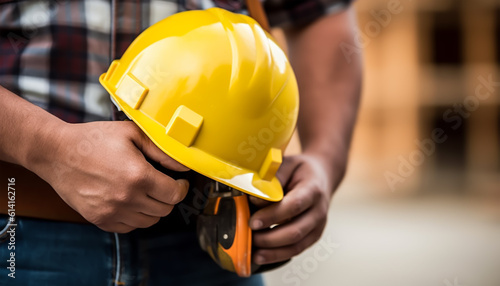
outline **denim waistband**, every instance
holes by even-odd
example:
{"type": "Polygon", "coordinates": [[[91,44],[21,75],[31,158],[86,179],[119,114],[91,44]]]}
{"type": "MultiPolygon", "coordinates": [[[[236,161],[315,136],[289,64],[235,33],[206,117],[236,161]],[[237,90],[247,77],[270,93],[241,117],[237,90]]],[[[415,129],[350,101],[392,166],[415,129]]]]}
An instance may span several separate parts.
{"type": "MultiPolygon", "coordinates": [[[[245,279],[237,276],[218,267],[205,252],[199,248],[194,230],[171,232],[163,223],[150,230],[138,230],[125,234],[117,234],[105,232],[92,225],[50,221],[20,217],[16,219],[16,226],[12,240],[10,232],[0,245],[0,285],[48,285],[52,286],[65,285],[185,285],[262,285],[262,278],[258,275],[245,279]],[[8,269],[12,263],[8,261],[11,256],[14,251],[14,268],[8,269]],[[15,271],[15,278],[8,277],[11,269],[15,271]],[[9,244],[15,246],[15,249],[9,249],[9,244]]],[[[0,215],[0,230],[8,224],[8,215],[0,215]]]]}

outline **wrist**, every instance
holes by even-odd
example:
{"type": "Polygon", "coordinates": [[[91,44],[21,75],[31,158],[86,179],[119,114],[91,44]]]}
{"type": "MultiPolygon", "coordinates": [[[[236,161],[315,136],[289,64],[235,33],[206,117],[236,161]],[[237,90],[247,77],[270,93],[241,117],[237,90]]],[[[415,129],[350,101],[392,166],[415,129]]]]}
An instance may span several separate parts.
{"type": "Polygon", "coordinates": [[[63,133],[69,124],[49,114],[44,120],[33,126],[32,132],[26,134],[31,134],[26,140],[24,151],[24,160],[21,162],[23,166],[39,175],[53,163],[57,156],[61,154],[61,150],[60,150],[64,136],[63,133]]]}
{"type": "Polygon", "coordinates": [[[321,149],[317,148],[307,148],[303,150],[303,154],[314,159],[318,163],[320,167],[324,172],[327,179],[327,187],[331,195],[335,191],[343,179],[345,175],[347,168],[347,152],[333,152],[329,150],[325,151],[321,151],[321,149]]]}

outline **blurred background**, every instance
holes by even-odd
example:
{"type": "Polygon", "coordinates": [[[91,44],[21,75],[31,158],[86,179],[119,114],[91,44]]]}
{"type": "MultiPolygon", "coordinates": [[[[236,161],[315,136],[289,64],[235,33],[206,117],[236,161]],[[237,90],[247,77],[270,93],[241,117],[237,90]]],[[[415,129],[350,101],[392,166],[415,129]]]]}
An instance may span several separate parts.
{"type": "Polygon", "coordinates": [[[361,0],[354,3],[358,13],[359,33],[357,49],[363,49],[365,60],[364,90],[361,108],[352,146],[349,170],[332,203],[328,226],[321,240],[286,266],[265,275],[268,285],[355,285],[500,286],[500,1],[496,0],[400,0],[361,0]]]}

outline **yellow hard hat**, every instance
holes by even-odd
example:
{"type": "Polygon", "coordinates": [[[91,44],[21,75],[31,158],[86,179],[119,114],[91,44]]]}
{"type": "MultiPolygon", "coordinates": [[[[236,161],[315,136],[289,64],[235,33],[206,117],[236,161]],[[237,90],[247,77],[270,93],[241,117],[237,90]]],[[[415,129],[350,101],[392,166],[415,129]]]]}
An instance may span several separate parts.
{"type": "Polygon", "coordinates": [[[275,174],[282,161],[282,154],[291,137],[295,127],[298,113],[298,90],[294,73],[284,53],[269,35],[251,17],[232,13],[217,7],[202,11],[187,11],[170,16],[147,29],[134,40],[120,60],[113,61],[107,72],[100,76],[100,82],[110,94],[115,105],[137,124],[158,147],[175,160],[203,175],[251,195],[270,201],[280,201],[284,192],[275,174]]]}

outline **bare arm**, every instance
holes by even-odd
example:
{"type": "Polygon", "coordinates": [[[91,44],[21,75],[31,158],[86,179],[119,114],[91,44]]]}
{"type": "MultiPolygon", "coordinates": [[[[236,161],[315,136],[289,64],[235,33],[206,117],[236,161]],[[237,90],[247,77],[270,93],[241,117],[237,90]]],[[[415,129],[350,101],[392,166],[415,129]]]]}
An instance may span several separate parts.
{"type": "Polygon", "coordinates": [[[344,174],[339,169],[343,171],[346,165],[350,142],[359,104],[361,83],[361,57],[353,57],[353,61],[348,62],[339,46],[343,42],[353,45],[353,33],[356,26],[353,8],[339,15],[330,16],[320,20],[304,30],[288,33],[290,48],[290,58],[296,74],[301,95],[298,128],[304,154],[308,154],[318,157],[330,174],[334,176],[333,181],[339,181],[338,176],[344,174]]]}
{"type": "Polygon", "coordinates": [[[46,142],[53,141],[57,142],[57,140],[50,140],[50,138],[56,136],[57,130],[64,126],[64,122],[40,108],[30,103],[0,86],[0,105],[2,112],[0,112],[0,160],[24,166],[28,168],[34,164],[39,160],[37,154],[41,154],[52,151],[48,150],[56,146],[47,146],[46,142]]]}
{"type": "Polygon", "coordinates": [[[157,148],[133,122],[97,122],[77,124],[68,124],[5,89],[0,86],[0,160],[18,164],[32,171],[49,183],[63,200],[86,219],[106,231],[125,232],[138,228],[151,226],[164,216],[168,215],[174,205],[183,199],[187,192],[188,184],[186,180],[176,181],[153,168],[146,160],[146,156],[160,163],[167,168],[178,171],[186,171],[187,168],[176,162],[157,148]]]}
{"type": "Polygon", "coordinates": [[[255,230],[261,230],[254,233],[254,244],[258,249],[254,254],[254,261],[260,265],[285,260],[298,254],[318,240],[325,226],[331,197],[343,178],[345,172],[350,142],[359,104],[361,81],[361,57],[352,58],[349,65],[340,48],[340,43],[345,42],[352,45],[354,40],[355,19],[352,7],[343,13],[327,16],[298,31],[288,31],[287,35],[290,47],[290,58],[298,80],[300,95],[300,108],[298,126],[303,149],[303,153],[297,156],[286,157],[282,166],[278,172],[278,176],[285,189],[285,197],[281,202],[265,207],[254,214],[251,219],[251,227],[255,230]],[[277,227],[269,229],[272,224],[281,224],[277,227]]]}

